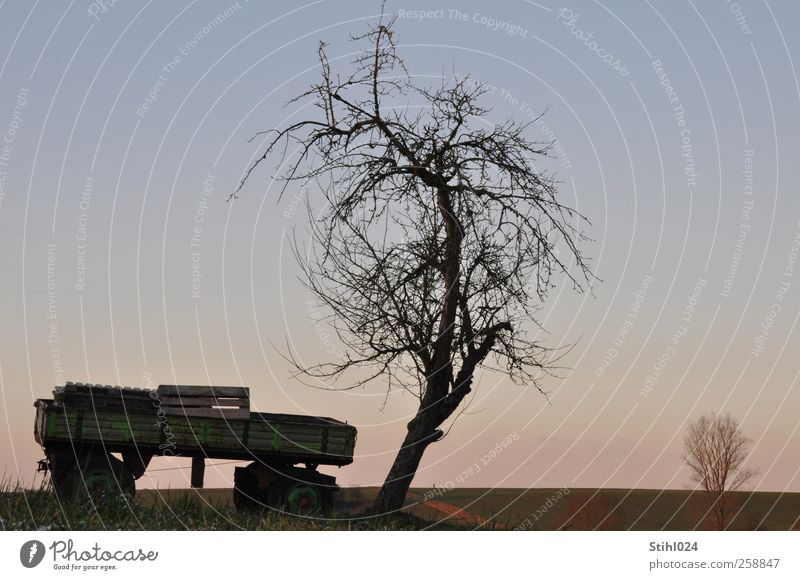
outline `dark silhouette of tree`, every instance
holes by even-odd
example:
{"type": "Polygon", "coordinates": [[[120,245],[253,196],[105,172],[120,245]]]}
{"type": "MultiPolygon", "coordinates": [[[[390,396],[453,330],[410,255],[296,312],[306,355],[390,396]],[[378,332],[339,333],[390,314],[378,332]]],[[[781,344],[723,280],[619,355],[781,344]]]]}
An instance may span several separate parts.
{"type": "Polygon", "coordinates": [[[465,78],[427,88],[415,85],[398,53],[391,21],[383,17],[363,35],[352,39],[368,44],[347,75],[334,74],[323,42],[318,51],[322,79],[294,100],[312,99],[318,114],[267,133],[265,151],[246,173],[242,185],[260,163],[274,154],[285,169],[281,196],[291,184],[320,188],[324,208],[320,216],[310,216],[310,240],[292,245],[305,283],[347,350],[340,359],[311,366],[300,363],[292,353],[288,355],[299,371],[311,377],[340,380],[348,372],[350,389],[382,377],[389,389],[404,388],[419,398],[419,406],[373,508],[377,514],[399,509],[427,447],[443,437],[442,425],[459,414],[472,387],[474,374],[479,367],[500,369],[518,383],[540,387],[541,378],[554,370],[564,348],[549,348],[528,333],[540,330],[534,314],[561,272],[581,292],[592,277],[577,245],[584,237],[579,228],[585,218],[558,201],[553,177],[535,171],[533,161],[547,154],[550,144],[530,142],[525,135],[527,126],[509,120],[495,125],[484,120],[489,110],[478,104],[487,89],[465,78]]]}
{"type": "Polygon", "coordinates": [[[692,480],[704,491],[707,507],[707,520],[714,529],[723,530],[727,528],[736,512],[735,492],[744,488],[756,474],[756,470],[743,467],[748,455],[751,442],[742,432],[736,419],[728,414],[717,416],[710,414],[702,416],[689,426],[684,442],[683,459],[690,469],[692,480]]]}

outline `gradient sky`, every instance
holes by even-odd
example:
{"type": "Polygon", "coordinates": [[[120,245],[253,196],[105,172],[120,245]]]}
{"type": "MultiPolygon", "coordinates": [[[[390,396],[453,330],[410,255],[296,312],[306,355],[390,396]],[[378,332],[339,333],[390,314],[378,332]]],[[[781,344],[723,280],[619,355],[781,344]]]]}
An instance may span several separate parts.
{"type": "MultiPolygon", "coordinates": [[[[749,464],[760,469],[756,489],[800,491],[800,405],[797,321],[800,311],[800,199],[800,88],[793,62],[799,55],[800,6],[792,0],[593,2],[412,2],[389,2],[402,55],[420,84],[466,73],[493,88],[484,103],[494,110],[483,123],[546,113],[530,130],[533,140],[557,139],[564,153],[539,165],[558,174],[562,199],[591,219],[585,250],[599,279],[590,293],[578,294],[561,284],[542,308],[550,345],[575,345],[562,362],[569,368],[544,383],[551,401],[498,375],[483,373],[468,413],[426,455],[414,484],[521,487],[549,486],[683,488],[689,483],[679,455],[686,423],[709,411],[731,412],[754,443],[749,464]],[[513,443],[498,453],[491,450],[510,435],[513,443]]],[[[1,469],[30,484],[41,452],[32,437],[33,402],[66,380],[140,386],[163,383],[248,385],[257,410],[330,415],[357,425],[359,436],[355,464],[333,472],[345,486],[382,483],[415,404],[409,394],[391,393],[383,410],[383,386],[342,392],[309,388],[290,378],[290,368],[272,346],[291,343],[301,358],[313,363],[342,348],[327,329],[312,324],[312,310],[286,242],[293,227],[303,237],[306,217],[294,190],[278,203],[268,165],[257,170],[236,203],[225,202],[260,147],[250,136],[314,111],[287,101],[317,79],[316,45],[326,40],[334,67],[347,71],[356,45],[348,40],[379,13],[379,2],[107,2],[35,3],[18,0],[0,3],[0,306],[1,469]]],[[[157,459],[139,486],[188,487],[188,459],[157,459]]],[[[232,463],[207,468],[207,486],[232,486],[232,463]]]]}

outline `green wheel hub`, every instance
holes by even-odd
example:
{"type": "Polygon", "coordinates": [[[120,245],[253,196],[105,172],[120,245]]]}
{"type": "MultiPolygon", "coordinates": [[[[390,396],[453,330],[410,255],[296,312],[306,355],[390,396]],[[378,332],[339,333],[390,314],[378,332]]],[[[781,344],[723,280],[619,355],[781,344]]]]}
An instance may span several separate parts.
{"type": "Polygon", "coordinates": [[[320,490],[315,486],[304,483],[297,483],[290,486],[287,490],[284,497],[284,505],[287,512],[304,515],[322,511],[323,507],[323,499],[320,490]]]}
{"type": "Polygon", "coordinates": [[[84,483],[88,492],[93,496],[101,496],[119,488],[114,474],[111,470],[95,467],[86,470],[83,474],[84,483]]]}

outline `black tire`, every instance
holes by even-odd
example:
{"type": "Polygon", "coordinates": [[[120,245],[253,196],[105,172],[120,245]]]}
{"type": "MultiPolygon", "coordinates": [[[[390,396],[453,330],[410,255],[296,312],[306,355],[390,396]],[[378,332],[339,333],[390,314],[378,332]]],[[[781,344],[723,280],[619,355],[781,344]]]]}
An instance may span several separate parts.
{"type": "Polygon", "coordinates": [[[238,512],[243,513],[259,513],[267,507],[266,502],[259,496],[261,495],[257,485],[257,478],[251,469],[240,467],[235,468],[234,481],[233,498],[234,504],[238,512]]]}
{"type": "Polygon", "coordinates": [[[74,500],[77,489],[77,480],[72,470],[55,469],[51,467],[51,481],[54,492],[61,503],[74,500]]]}
{"type": "Polygon", "coordinates": [[[334,494],[332,489],[326,486],[323,490],[323,508],[322,515],[327,518],[329,518],[333,512],[334,498],[334,494]]]}
{"type": "Polygon", "coordinates": [[[264,509],[263,503],[259,502],[252,492],[249,492],[234,486],[233,493],[233,499],[237,512],[248,514],[257,513],[264,509]]]}
{"type": "Polygon", "coordinates": [[[78,462],[73,462],[69,468],[61,468],[52,472],[52,480],[55,491],[62,502],[90,499],[94,504],[124,497],[133,497],[135,493],[135,481],[126,464],[110,454],[102,454],[96,453],[81,457],[78,462]]]}
{"type": "Polygon", "coordinates": [[[233,498],[237,511],[260,513],[267,509],[298,515],[320,515],[326,517],[330,515],[333,504],[333,490],[335,486],[335,479],[315,472],[309,469],[300,469],[289,466],[268,466],[260,462],[254,462],[247,466],[235,468],[233,498]]]}

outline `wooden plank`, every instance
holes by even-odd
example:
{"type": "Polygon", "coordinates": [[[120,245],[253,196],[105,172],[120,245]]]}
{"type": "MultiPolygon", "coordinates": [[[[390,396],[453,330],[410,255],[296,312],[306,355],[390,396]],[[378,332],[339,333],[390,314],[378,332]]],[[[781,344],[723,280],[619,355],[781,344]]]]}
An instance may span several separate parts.
{"type": "Polygon", "coordinates": [[[145,399],[150,398],[152,391],[145,392],[118,390],[109,390],[104,389],[100,390],[92,390],[84,392],[74,391],[56,391],[53,398],[80,398],[103,397],[114,397],[119,398],[121,397],[133,399],[145,399]]]}
{"type": "Polygon", "coordinates": [[[114,407],[123,410],[123,406],[128,409],[142,409],[153,408],[157,405],[152,398],[134,398],[114,396],[96,396],[75,397],[71,396],[58,398],[54,400],[60,404],[66,406],[91,408],[93,407],[114,407]]]}
{"type": "Polygon", "coordinates": [[[73,409],[84,409],[90,411],[95,411],[98,413],[115,413],[131,415],[134,414],[152,414],[157,412],[156,408],[152,405],[139,405],[131,404],[126,402],[124,406],[122,402],[105,402],[78,401],[74,402],[65,402],[59,403],[66,408],[73,409]]]}
{"type": "Polygon", "coordinates": [[[54,391],[54,395],[57,397],[61,395],[77,396],[98,395],[97,394],[118,396],[121,392],[125,397],[147,397],[152,391],[152,389],[87,384],[75,383],[68,383],[63,387],[57,387],[54,391]]]}
{"type": "Polygon", "coordinates": [[[224,406],[240,408],[249,408],[250,404],[249,398],[217,397],[183,396],[164,396],[159,398],[162,405],[173,406],[171,405],[180,406],[224,406]]]}
{"type": "Polygon", "coordinates": [[[185,396],[195,396],[240,397],[249,398],[249,388],[245,387],[217,386],[174,385],[159,385],[157,391],[160,396],[174,396],[178,395],[185,396]]]}
{"type": "MultiPolygon", "coordinates": [[[[115,402],[109,401],[107,402],[94,402],[93,406],[99,410],[101,409],[105,411],[115,411],[121,413],[136,411],[134,412],[145,412],[156,411],[157,406],[151,403],[147,404],[143,403],[132,403],[128,401],[123,402],[121,401],[115,402]]],[[[87,403],[81,401],[78,405],[88,408],[92,408],[91,402],[87,403]]],[[[75,405],[75,403],[66,402],[65,406],[75,405]]]]}
{"type": "Polygon", "coordinates": [[[148,397],[121,397],[118,395],[99,395],[95,394],[91,395],[82,396],[68,395],[69,396],[58,397],[56,400],[60,402],[89,402],[93,401],[104,402],[120,402],[125,401],[126,403],[137,404],[141,404],[152,403],[155,399],[148,397]]]}
{"type": "Polygon", "coordinates": [[[163,406],[161,407],[164,413],[168,415],[205,418],[245,419],[249,419],[250,413],[249,409],[219,409],[204,407],[163,406]]]}
{"type": "Polygon", "coordinates": [[[90,402],[94,401],[101,402],[120,402],[125,401],[126,403],[139,404],[151,403],[154,399],[149,398],[126,397],[103,395],[104,396],[96,395],[90,396],[72,396],[60,397],[54,400],[61,402],[90,402]]]}

